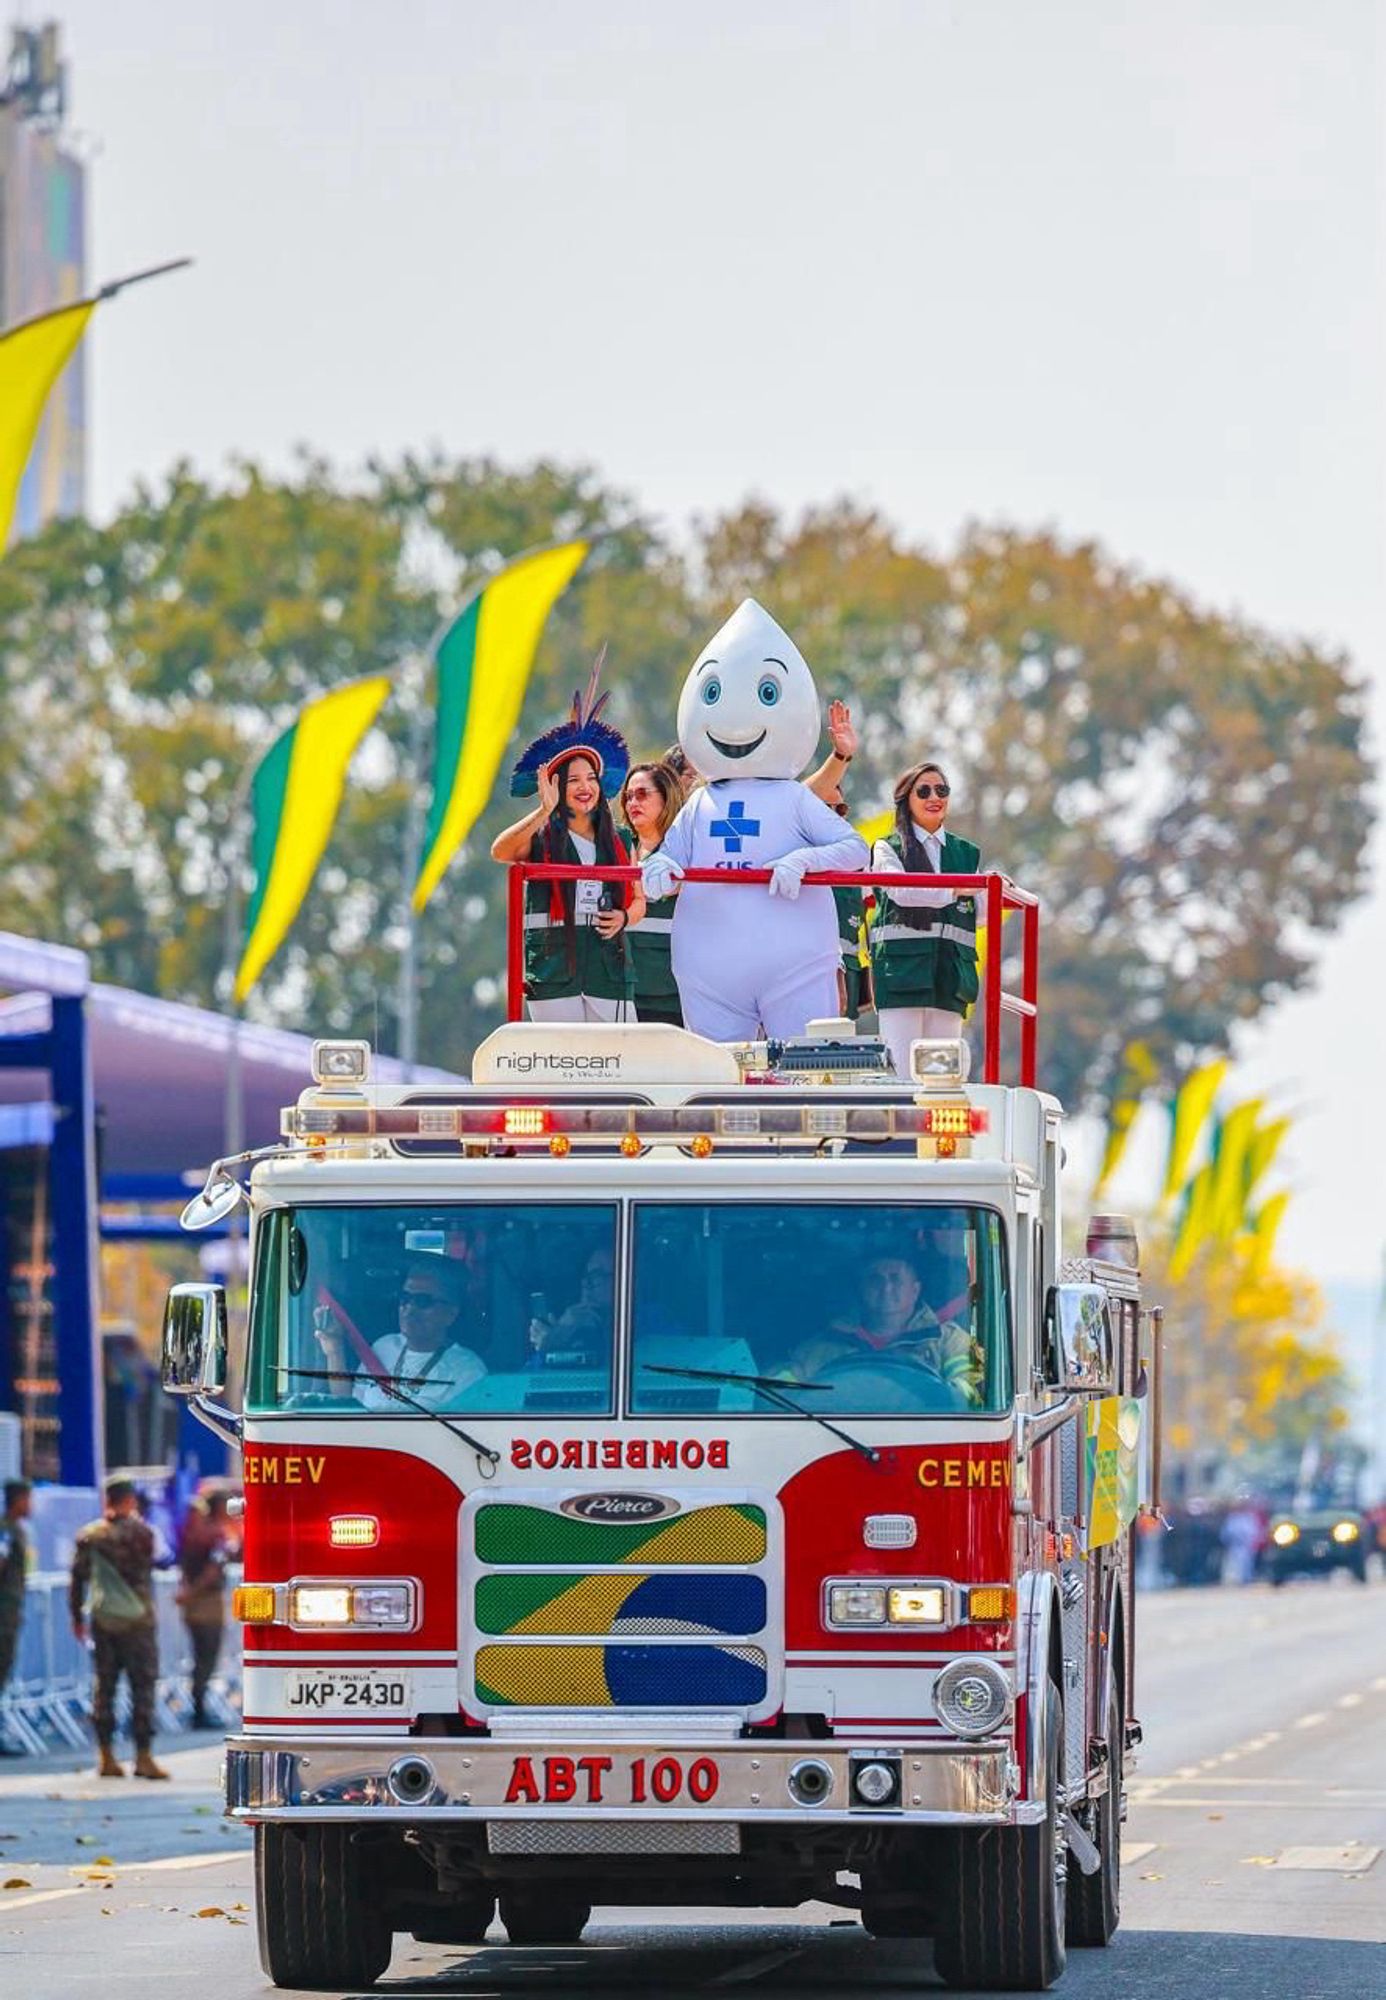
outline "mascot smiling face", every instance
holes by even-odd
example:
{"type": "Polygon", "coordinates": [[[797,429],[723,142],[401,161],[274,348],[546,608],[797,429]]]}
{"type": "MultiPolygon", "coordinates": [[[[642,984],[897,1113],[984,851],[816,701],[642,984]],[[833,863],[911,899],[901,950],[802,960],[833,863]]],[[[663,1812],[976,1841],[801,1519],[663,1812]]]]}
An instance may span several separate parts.
{"type": "Polygon", "coordinates": [[[706,779],[770,778],[793,779],[809,764],[820,735],[818,695],[808,665],[789,635],[754,599],[746,599],[706,645],[687,678],[680,698],[677,721],[680,745],[693,767],[706,779]]]}

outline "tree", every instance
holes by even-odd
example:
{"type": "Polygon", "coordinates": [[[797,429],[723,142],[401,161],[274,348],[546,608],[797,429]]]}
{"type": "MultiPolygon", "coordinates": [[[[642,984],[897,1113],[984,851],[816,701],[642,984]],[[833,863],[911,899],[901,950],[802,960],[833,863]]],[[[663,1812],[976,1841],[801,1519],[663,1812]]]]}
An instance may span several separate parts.
{"type": "Polygon", "coordinates": [[[1157,1226],[1143,1234],[1142,1277],[1149,1295],[1165,1303],[1167,1332],[1164,1344],[1165,1458],[1172,1492],[1216,1494],[1248,1482],[1273,1490],[1292,1490],[1305,1448],[1314,1445],[1327,1453],[1345,1442],[1349,1426],[1349,1382],[1341,1358],[1325,1336],[1323,1298],[1308,1277],[1256,1260],[1249,1245],[1207,1245],[1181,1280],[1169,1277],[1170,1237],[1157,1226]]]}
{"type": "MultiPolygon", "coordinates": [[[[1179,591],[1051,534],[973,527],[946,558],[909,545],[882,516],[841,501],[790,521],[758,501],[698,525],[686,546],[674,546],[588,468],[405,457],[350,481],[308,456],[283,480],[246,465],[218,484],[179,468],[104,526],[60,522],[0,563],[0,784],[10,808],[0,829],[0,926],[86,946],[102,977],[209,1004],[217,992],[230,803],[239,774],[309,693],[414,656],[463,589],[527,546],[584,531],[603,537],[550,621],[521,725],[531,734],[556,717],[605,640],[615,717],[640,755],[670,742],[679,687],[698,646],[746,591],[759,595],[799,640],[827,696],[850,698],[864,726],[851,803],[863,813],[887,802],[896,772],[927,750],[954,776],[957,826],[981,840],[984,856],[1044,897],[1042,1074],[1072,1108],[1104,1104],[1130,1040],[1147,1042],[1165,1083],[1310,974],[1315,943],[1360,891],[1369,815],[1360,685],[1345,660],[1198,609],[1179,591]]],[[[267,1019],[391,1040],[409,715],[422,681],[406,677],[367,744],[321,875],[252,1009],[267,1019]]],[[[422,1049],[427,1059],[459,1068],[501,1012],[503,881],[485,849],[513,809],[502,789],[422,919],[422,1049]]]]}

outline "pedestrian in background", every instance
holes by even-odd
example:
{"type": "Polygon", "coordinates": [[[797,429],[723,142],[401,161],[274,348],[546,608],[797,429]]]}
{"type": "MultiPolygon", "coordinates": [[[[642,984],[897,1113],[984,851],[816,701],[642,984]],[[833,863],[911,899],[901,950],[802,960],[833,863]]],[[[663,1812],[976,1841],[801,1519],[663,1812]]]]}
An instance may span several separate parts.
{"type": "Polygon", "coordinates": [[[158,1655],[152,1576],[156,1547],[153,1531],[139,1515],[137,1488],[129,1478],[114,1474],[104,1485],[105,1515],[81,1530],[76,1539],[68,1593],[72,1630],[81,1643],[90,1633],[93,1649],[93,1722],[99,1749],[98,1776],[124,1777],[124,1769],[114,1754],[116,1692],[122,1672],[128,1680],[131,1700],[131,1730],[136,1752],[133,1775],[159,1781],[170,1775],[153,1760],[152,1747],[158,1655]]]}
{"type": "MultiPolygon", "coordinates": [[[[875,890],[877,913],[871,932],[872,981],[881,1034],[890,1049],[897,1075],[908,1078],[911,1043],[917,1038],[961,1036],[963,1018],[979,991],[976,943],[976,897],[969,891],[922,888],[893,889],[879,881],[875,890]]],[[[938,765],[929,760],[904,772],[894,787],[895,829],[888,838],[876,841],[870,866],[873,874],[976,874],[981,856],[976,845],[945,830],[952,788],[938,765]]]]}
{"type": "MultiPolygon", "coordinates": [[[[633,968],[636,1017],[639,1021],[684,1025],[679,996],[671,965],[671,935],[676,893],[648,903],[643,917],[628,931],[627,944],[633,968]]],[[[679,776],[668,762],[637,763],[630,770],[620,791],[620,814],[634,836],[636,860],[641,862],[658,849],[685,799],[679,776]]]]}
{"type": "Polygon", "coordinates": [[[205,1711],[207,1689],[216,1671],[224,1633],[226,1564],[236,1553],[239,1545],[231,1530],[226,1492],[216,1490],[193,1501],[184,1522],[179,1544],[178,1561],[182,1579],[177,1598],[189,1637],[193,1659],[191,1682],[192,1708],[191,1729],[212,1727],[205,1711]]]}
{"type": "MultiPolygon", "coordinates": [[[[0,1692],[2,1696],[13,1667],[23,1620],[29,1553],[29,1541],[24,1525],[31,1512],[31,1487],[27,1480],[20,1478],[4,1482],[4,1513],[0,1520],[0,1692]]],[[[0,1755],[24,1754],[0,1745],[0,1755]]]]}

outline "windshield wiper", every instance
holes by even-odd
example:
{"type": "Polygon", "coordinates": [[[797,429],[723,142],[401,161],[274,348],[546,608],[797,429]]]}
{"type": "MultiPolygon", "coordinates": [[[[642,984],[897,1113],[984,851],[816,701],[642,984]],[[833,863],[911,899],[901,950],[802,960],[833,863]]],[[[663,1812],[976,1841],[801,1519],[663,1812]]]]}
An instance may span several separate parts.
{"type": "Polygon", "coordinates": [[[879,1451],[841,1429],[819,1412],[796,1403],[785,1391],[787,1387],[798,1391],[827,1392],[832,1385],[789,1379],[788,1381],[756,1374],[642,1363],[646,1372],[753,1387],[769,1401],[799,1416],[811,1419],[873,1464],[880,1463],[881,1456],[879,1451]]]}
{"type": "MultiPolygon", "coordinates": [[[[400,1385],[406,1381],[418,1382],[442,1379],[422,1376],[402,1377],[384,1373],[377,1375],[366,1370],[365,1379],[376,1382],[383,1393],[403,1403],[408,1407],[437,1421],[470,1447],[480,1460],[489,1461],[491,1471],[482,1476],[491,1477],[500,1462],[500,1453],[479,1441],[442,1411],[431,1408],[411,1395],[400,1385]]],[[[276,1365],[276,1373],[312,1380],[341,1381],[348,1371],[322,1370],[276,1365]]],[[[441,1386],[452,1386],[444,1381],[441,1386]]]]}

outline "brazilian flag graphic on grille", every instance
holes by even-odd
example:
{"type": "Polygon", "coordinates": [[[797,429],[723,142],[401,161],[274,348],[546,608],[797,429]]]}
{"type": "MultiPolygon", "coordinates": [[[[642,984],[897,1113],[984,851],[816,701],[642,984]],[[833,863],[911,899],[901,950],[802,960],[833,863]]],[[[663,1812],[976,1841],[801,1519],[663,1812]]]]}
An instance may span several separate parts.
{"type": "Polygon", "coordinates": [[[528,1707],[673,1706],[749,1706],[764,1700],[767,1684],[766,1656],[759,1647],[694,1645],[530,1645],[493,1644],[481,1647],[476,1658],[476,1688],[479,1699],[490,1707],[516,1704],[528,1707]]]}
{"type": "Polygon", "coordinates": [[[643,1565],[697,1563],[715,1564],[754,1563],[764,1559],[767,1543],[765,1510],[751,1505],[719,1505],[695,1510],[670,1520],[652,1523],[609,1523],[578,1519],[534,1506],[499,1503],[480,1508],[475,1516],[475,1554],[487,1564],[608,1564],[637,1562],[643,1565]]]}
{"type": "Polygon", "coordinates": [[[766,1589],[761,1577],[743,1574],[619,1574],[582,1577],[527,1573],[485,1575],[478,1580],[475,1599],[477,1629],[486,1634],[577,1636],[594,1635],[745,1635],[759,1632],[766,1622],[766,1589]]]}

